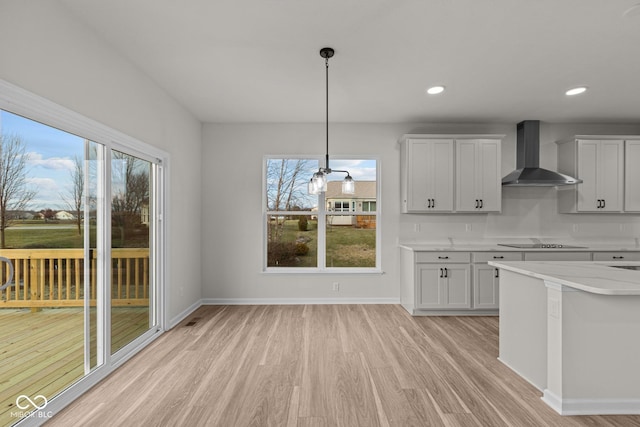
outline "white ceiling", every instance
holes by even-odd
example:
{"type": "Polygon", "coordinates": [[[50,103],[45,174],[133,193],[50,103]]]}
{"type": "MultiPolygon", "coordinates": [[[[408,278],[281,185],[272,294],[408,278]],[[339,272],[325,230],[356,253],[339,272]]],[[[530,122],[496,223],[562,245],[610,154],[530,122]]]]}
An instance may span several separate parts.
{"type": "Polygon", "coordinates": [[[639,0],[111,0],[59,0],[77,16],[203,122],[324,122],[324,61],[319,55],[319,49],[328,45],[337,51],[330,61],[330,122],[516,122],[527,118],[553,122],[575,122],[640,123],[640,13],[623,14],[639,0]],[[588,93],[573,97],[564,96],[565,89],[578,85],[588,85],[588,93]],[[439,96],[427,96],[424,89],[435,84],[445,85],[448,89],[439,96]]]}

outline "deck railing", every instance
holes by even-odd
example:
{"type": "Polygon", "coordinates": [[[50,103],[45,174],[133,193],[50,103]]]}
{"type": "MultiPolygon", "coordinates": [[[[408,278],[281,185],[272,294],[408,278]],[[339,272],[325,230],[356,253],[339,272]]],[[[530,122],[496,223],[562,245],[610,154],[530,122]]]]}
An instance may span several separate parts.
{"type": "MultiPolygon", "coordinates": [[[[83,249],[0,249],[0,256],[11,260],[14,268],[14,276],[10,285],[4,290],[0,291],[0,308],[29,308],[82,306],[84,304],[85,264],[83,249]]],[[[149,306],[149,249],[143,248],[112,249],[111,272],[111,306],[149,306]]],[[[97,286],[97,262],[95,250],[90,253],[90,304],[95,306],[97,286]]],[[[9,274],[9,266],[2,262],[0,266],[0,278],[4,284],[9,274]]]]}

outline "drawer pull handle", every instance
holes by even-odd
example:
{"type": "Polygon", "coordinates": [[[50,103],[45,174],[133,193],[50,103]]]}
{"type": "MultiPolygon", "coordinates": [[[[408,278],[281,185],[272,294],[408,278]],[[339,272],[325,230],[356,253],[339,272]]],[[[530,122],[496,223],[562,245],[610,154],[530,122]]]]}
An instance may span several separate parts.
{"type": "Polygon", "coordinates": [[[624,259],[624,256],[613,256],[613,259],[624,259]]]}
{"type": "Polygon", "coordinates": [[[446,268],[444,268],[444,277],[447,278],[448,276],[448,269],[446,268]]]}
{"type": "Polygon", "coordinates": [[[496,268],[495,271],[495,276],[493,277],[498,278],[499,278],[499,269],[496,268]]]}
{"type": "Polygon", "coordinates": [[[504,256],[493,256],[494,259],[504,259],[504,256]]]}
{"type": "Polygon", "coordinates": [[[440,273],[439,277],[442,278],[444,277],[444,270],[441,268],[439,269],[440,273]]]}
{"type": "Polygon", "coordinates": [[[449,259],[449,256],[438,256],[438,259],[449,259]]]}

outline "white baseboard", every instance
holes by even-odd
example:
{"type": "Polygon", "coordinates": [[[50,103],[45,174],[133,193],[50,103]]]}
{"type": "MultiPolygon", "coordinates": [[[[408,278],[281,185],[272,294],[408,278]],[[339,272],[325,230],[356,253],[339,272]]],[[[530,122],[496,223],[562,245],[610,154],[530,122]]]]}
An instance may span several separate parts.
{"type": "Polygon", "coordinates": [[[565,416],[574,415],[636,415],[640,414],[640,399],[562,399],[547,389],[545,389],[542,399],[545,403],[561,415],[565,416]]]}
{"type": "Polygon", "coordinates": [[[400,298],[205,298],[201,300],[202,305],[310,305],[343,304],[400,304],[400,298]]]}
{"type": "Polygon", "coordinates": [[[172,329],[174,327],[187,317],[198,308],[203,305],[203,300],[198,300],[190,306],[177,315],[177,316],[170,320],[166,330],[172,329]]]}

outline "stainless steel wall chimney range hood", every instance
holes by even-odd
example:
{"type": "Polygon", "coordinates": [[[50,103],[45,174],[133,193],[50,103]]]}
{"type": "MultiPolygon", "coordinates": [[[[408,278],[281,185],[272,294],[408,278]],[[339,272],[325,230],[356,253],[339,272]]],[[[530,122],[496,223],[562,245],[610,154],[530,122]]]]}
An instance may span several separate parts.
{"type": "Polygon", "coordinates": [[[502,186],[551,186],[572,185],[577,184],[582,182],[582,180],[556,172],[545,169],[539,167],[539,120],[526,120],[517,124],[517,141],[516,164],[516,170],[502,178],[502,186]]]}

